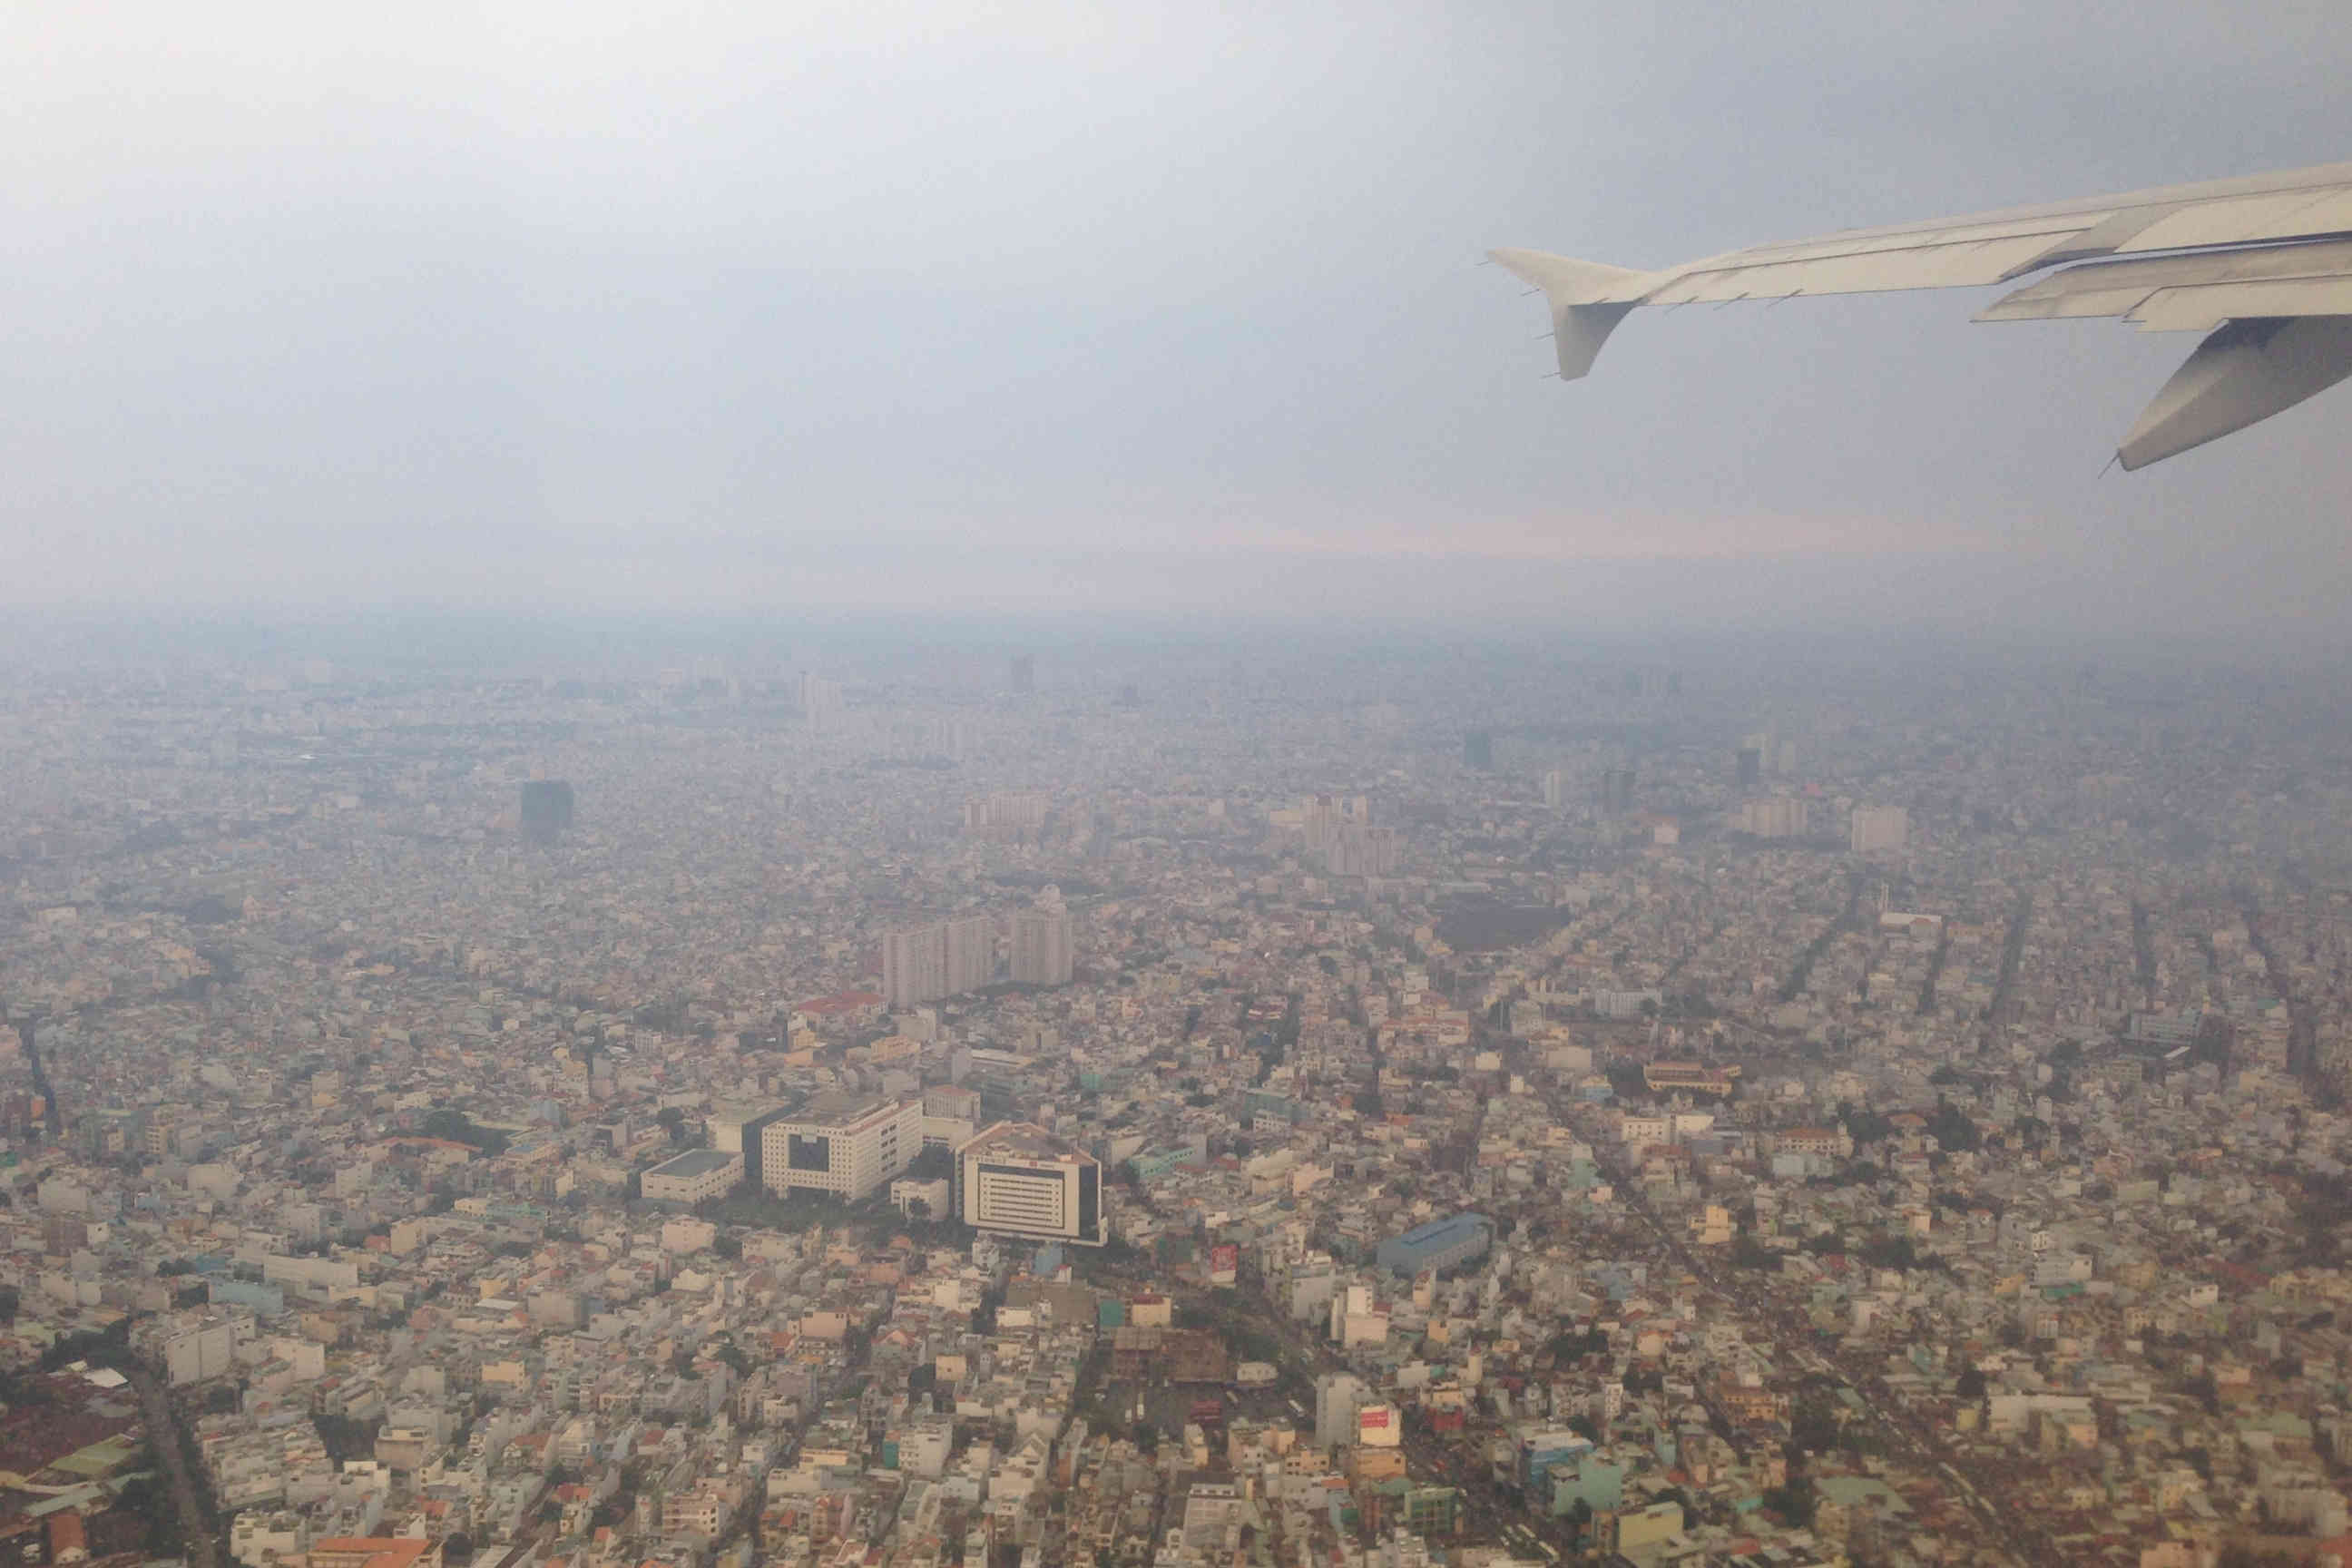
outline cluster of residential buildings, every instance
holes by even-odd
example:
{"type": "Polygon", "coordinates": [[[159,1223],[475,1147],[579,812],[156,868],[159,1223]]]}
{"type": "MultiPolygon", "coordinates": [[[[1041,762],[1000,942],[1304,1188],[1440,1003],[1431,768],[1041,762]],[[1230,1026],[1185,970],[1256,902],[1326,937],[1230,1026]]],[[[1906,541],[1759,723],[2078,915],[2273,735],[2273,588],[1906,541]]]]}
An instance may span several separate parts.
{"type": "Polygon", "coordinates": [[[0,691],[0,1285],[14,1294],[0,1355],[26,1380],[0,1418],[0,1529],[46,1562],[183,1553],[127,1523],[168,1487],[154,1445],[177,1446],[246,1568],[821,1564],[1375,1564],[2103,1563],[2207,1568],[2237,1552],[2347,1561],[2352,881],[2337,847],[2351,801],[2315,770],[2323,728],[2298,709],[2242,712],[2227,690],[2039,686],[1995,672],[1945,687],[1776,681],[1773,671],[1380,668],[1381,700],[1306,656],[1289,679],[1212,665],[1160,686],[1123,670],[1007,693],[908,675],[582,680],[22,679],[0,691]],[[163,1391],[168,1437],[122,1366],[163,1391]]]}

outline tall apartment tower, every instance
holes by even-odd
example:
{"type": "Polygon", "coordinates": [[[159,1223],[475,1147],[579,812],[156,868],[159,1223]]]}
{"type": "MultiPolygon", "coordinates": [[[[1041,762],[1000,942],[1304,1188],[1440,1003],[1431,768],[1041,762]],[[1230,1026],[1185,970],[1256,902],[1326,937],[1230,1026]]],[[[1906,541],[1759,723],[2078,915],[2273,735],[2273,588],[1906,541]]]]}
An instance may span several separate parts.
{"type": "Polygon", "coordinates": [[[1075,975],[1071,920],[1058,898],[1043,899],[1036,908],[1017,912],[1013,918],[1011,977],[1015,983],[1048,986],[1067,985],[1075,975]]]}
{"type": "Polygon", "coordinates": [[[1492,771],[1494,764],[1492,734],[1485,731],[1465,731],[1464,745],[1465,765],[1477,771],[1492,771]]]}
{"type": "Polygon", "coordinates": [[[1902,850],[1907,843],[1907,809],[1901,806],[1857,806],[1851,816],[1850,847],[1854,854],[1902,850]]]}
{"type": "Polygon", "coordinates": [[[1737,752],[1737,786],[1742,790],[1754,790],[1760,787],[1762,775],[1762,750],[1760,745],[1748,745],[1743,744],[1737,752]]]}
{"type": "Polygon", "coordinates": [[[1542,784],[1543,800],[1547,809],[1559,810],[1565,805],[1568,790],[1568,774],[1562,770],[1553,769],[1543,774],[1542,784]]]}
{"type": "Polygon", "coordinates": [[[995,942],[994,921],[982,915],[887,931],[883,940],[883,981],[886,1004],[895,1011],[986,986],[994,977],[995,942]]]}
{"type": "Polygon", "coordinates": [[[1013,656],[1010,665],[1010,689],[1016,694],[1027,694],[1034,691],[1035,684],[1034,658],[1033,655],[1024,653],[1013,656]]]}
{"type": "Polygon", "coordinates": [[[1605,770],[1602,779],[1602,802],[1604,808],[1612,812],[1622,813],[1632,809],[1635,777],[1633,771],[1628,767],[1605,770]]]}

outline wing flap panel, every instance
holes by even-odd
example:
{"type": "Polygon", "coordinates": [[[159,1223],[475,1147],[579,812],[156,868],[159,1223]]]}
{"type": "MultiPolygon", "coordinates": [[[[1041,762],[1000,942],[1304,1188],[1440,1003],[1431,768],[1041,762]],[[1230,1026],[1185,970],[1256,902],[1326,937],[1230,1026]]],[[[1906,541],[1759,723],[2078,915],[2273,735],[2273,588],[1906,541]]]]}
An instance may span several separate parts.
{"type": "Polygon", "coordinates": [[[2210,331],[2230,319],[2352,316],[2352,277],[2219,283],[2158,289],[2126,315],[2126,319],[2148,331],[2210,331]]]}
{"type": "MultiPolygon", "coordinates": [[[[2131,315],[2140,302],[2158,293],[2263,285],[2335,285],[2352,279],[2352,241],[2334,240],[2259,249],[2087,263],[2065,268],[2013,290],[1977,315],[1976,321],[1988,321],[2131,315]]],[[[2264,308],[2231,310],[2224,315],[2294,315],[2339,313],[2341,295],[2331,287],[2294,288],[2260,297],[2264,308]]]]}

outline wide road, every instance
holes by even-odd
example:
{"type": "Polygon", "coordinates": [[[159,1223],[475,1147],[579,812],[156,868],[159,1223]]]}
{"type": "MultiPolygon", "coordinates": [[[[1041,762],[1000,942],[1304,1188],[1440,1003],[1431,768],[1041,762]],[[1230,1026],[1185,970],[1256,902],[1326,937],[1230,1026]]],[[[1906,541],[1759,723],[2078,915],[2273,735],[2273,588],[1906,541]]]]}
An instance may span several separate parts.
{"type": "Polygon", "coordinates": [[[143,1363],[131,1359],[122,1368],[141,1400],[151,1444],[163,1463],[193,1568],[219,1568],[218,1542],[205,1520],[191,1474],[185,1443],[164,1385],[143,1363]]]}

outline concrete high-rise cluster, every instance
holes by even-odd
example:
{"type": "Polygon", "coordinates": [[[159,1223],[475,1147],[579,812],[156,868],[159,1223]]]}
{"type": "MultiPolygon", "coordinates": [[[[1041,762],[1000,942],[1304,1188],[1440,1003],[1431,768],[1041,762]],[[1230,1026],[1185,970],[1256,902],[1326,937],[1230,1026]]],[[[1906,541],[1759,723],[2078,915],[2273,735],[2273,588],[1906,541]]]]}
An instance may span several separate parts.
{"type": "Polygon", "coordinates": [[[1394,827],[1351,824],[1343,826],[1332,837],[1323,857],[1326,870],[1333,877],[1379,877],[1395,875],[1402,861],[1402,837],[1394,827]]]}
{"type": "Polygon", "coordinates": [[[1012,922],[1011,979],[1019,984],[1052,986],[1070,984],[1074,973],[1071,918],[1055,889],[1048,888],[1034,908],[1016,912],[1012,922]]]}
{"type": "Polygon", "coordinates": [[[1368,798],[1362,795],[1339,795],[1326,794],[1301,797],[1299,807],[1304,845],[1309,855],[1319,856],[1327,852],[1333,839],[1347,826],[1367,825],[1370,820],[1368,798]]]}
{"type": "Polygon", "coordinates": [[[1327,872],[1338,878],[1393,875],[1402,860],[1402,844],[1395,828],[1372,826],[1368,798],[1363,795],[1318,795],[1302,797],[1298,810],[1304,845],[1309,856],[1320,861],[1327,872]]]}
{"type": "Polygon", "coordinates": [[[895,1010],[985,987],[994,979],[996,923],[986,915],[942,921],[886,932],[883,941],[884,994],[887,1005],[895,1010]]]}
{"type": "Polygon", "coordinates": [[[1901,806],[1856,806],[1852,814],[1850,830],[1850,847],[1854,854],[1902,850],[1907,844],[1907,809],[1901,806]]]}

